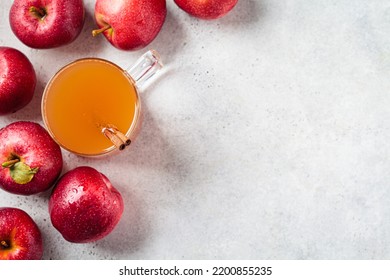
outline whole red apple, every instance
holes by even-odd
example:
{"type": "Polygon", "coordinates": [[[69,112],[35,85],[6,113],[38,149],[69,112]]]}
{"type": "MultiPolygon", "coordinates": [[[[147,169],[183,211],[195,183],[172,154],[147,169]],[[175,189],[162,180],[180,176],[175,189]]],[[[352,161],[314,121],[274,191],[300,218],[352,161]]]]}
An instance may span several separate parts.
{"type": "Polygon", "coordinates": [[[0,115],[12,113],[24,107],[32,100],[36,84],[36,74],[32,64],[29,60],[23,53],[16,49],[8,47],[0,47],[0,115]]]}
{"type": "Polygon", "coordinates": [[[17,208],[4,207],[0,209],[0,260],[38,260],[42,258],[43,252],[43,243],[40,230],[32,218],[24,211],[17,208]]]}
{"type": "Polygon", "coordinates": [[[19,121],[8,125],[0,130],[0,165],[0,187],[6,191],[16,194],[29,195],[44,191],[51,187],[55,182],[62,171],[63,161],[60,147],[50,136],[42,126],[37,123],[25,121],[19,121]]]}
{"type": "Polygon", "coordinates": [[[43,49],[58,47],[71,43],[77,38],[81,31],[84,24],[85,12],[82,0],[15,0],[10,10],[9,17],[11,29],[18,38],[26,45],[32,48],[43,49]]]}
{"type": "Polygon", "coordinates": [[[57,183],[53,191],[49,201],[49,210],[52,224],[63,236],[68,241],[78,243],[92,242],[101,239],[110,233],[115,227],[119,221],[123,212],[124,207],[121,194],[112,185],[107,177],[92,167],[82,166],[74,169],[64,174],[57,183]]]}
{"type": "Polygon", "coordinates": [[[238,0],[174,0],[177,5],[183,10],[189,14],[196,17],[203,19],[209,19],[207,20],[216,19],[222,17],[232,10],[236,4],[237,4],[238,0]]]}
{"type": "Polygon", "coordinates": [[[97,0],[95,7],[95,20],[100,29],[95,30],[91,33],[95,36],[102,32],[109,42],[118,49],[127,50],[136,50],[144,47],[151,43],[160,31],[165,20],[167,11],[166,6],[166,0],[114,0],[110,1],[106,0],[97,0]]]}

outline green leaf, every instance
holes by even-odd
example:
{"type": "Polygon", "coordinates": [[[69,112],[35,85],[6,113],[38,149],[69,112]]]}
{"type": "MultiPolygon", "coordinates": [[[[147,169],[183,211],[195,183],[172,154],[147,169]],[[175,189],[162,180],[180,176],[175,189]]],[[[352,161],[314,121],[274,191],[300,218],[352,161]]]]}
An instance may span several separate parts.
{"type": "Polygon", "coordinates": [[[18,162],[11,166],[10,169],[10,174],[12,178],[16,183],[21,184],[26,184],[30,182],[38,171],[39,168],[32,168],[26,164],[22,162],[18,162]]]}

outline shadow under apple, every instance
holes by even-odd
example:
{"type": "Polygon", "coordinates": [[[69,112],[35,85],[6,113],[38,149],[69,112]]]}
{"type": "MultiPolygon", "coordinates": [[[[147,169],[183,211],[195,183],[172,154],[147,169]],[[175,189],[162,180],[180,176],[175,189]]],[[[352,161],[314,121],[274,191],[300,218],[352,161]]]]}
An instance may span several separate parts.
{"type": "Polygon", "coordinates": [[[10,123],[22,120],[37,122],[42,124],[41,109],[41,105],[42,95],[47,81],[43,81],[39,72],[36,68],[37,82],[33,97],[31,101],[24,107],[13,113],[5,116],[8,122],[10,123]]]}
{"type": "Polygon", "coordinates": [[[61,248],[68,246],[67,241],[66,241],[58,234],[54,234],[50,231],[55,231],[54,227],[51,225],[50,218],[49,221],[45,220],[43,224],[46,224],[41,227],[42,236],[44,243],[44,251],[42,259],[45,260],[61,260],[65,259],[65,251],[61,248]]]}
{"type": "Polygon", "coordinates": [[[101,257],[108,259],[113,255],[117,258],[129,258],[129,256],[139,250],[142,246],[147,241],[150,230],[150,222],[146,213],[144,205],[140,198],[140,194],[135,192],[134,189],[138,186],[132,186],[132,189],[123,186],[120,190],[124,200],[124,211],[120,221],[114,230],[107,236],[101,240],[97,241],[91,250],[101,257]]]}
{"type": "MultiPolygon", "coordinates": [[[[50,194],[52,190],[52,188],[44,192],[38,194],[32,199],[35,199],[34,203],[36,208],[40,209],[40,211],[36,213],[35,219],[41,231],[43,242],[44,248],[42,260],[60,260],[65,258],[65,251],[61,248],[68,246],[67,242],[61,235],[53,226],[51,222],[49,212],[44,210],[48,209],[47,208],[48,203],[50,194]]],[[[33,197],[26,197],[26,198],[30,199],[33,197]]]]}
{"type": "Polygon", "coordinates": [[[180,59],[181,50],[184,46],[187,37],[182,26],[182,21],[178,17],[171,9],[176,9],[177,7],[171,5],[167,5],[167,15],[163,26],[156,38],[152,41],[150,45],[145,48],[152,48],[158,51],[160,54],[164,64],[164,61],[171,62],[180,59]]]}
{"type": "Polygon", "coordinates": [[[261,20],[265,13],[265,11],[262,6],[262,1],[254,0],[248,0],[244,1],[238,1],[237,5],[224,17],[220,19],[222,25],[231,25],[234,27],[238,27],[240,28],[251,24],[255,24],[261,20]]]}
{"type": "Polygon", "coordinates": [[[73,60],[84,57],[98,56],[98,55],[105,46],[111,46],[107,41],[104,36],[92,37],[92,30],[97,28],[94,17],[94,9],[86,7],[85,12],[85,20],[83,28],[81,32],[78,37],[74,41],[69,44],[56,48],[45,50],[48,56],[52,56],[56,61],[60,60],[65,61],[70,57],[74,58],[73,60]]]}

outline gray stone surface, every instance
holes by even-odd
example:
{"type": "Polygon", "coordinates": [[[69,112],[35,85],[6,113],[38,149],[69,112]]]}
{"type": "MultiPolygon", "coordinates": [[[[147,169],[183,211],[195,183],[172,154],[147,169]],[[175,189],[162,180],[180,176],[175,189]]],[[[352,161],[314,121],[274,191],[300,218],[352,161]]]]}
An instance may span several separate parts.
{"type": "Polygon", "coordinates": [[[42,230],[45,244],[44,259],[390,259],[390,77],[390,2],[381,0],[365,1],[305,1],[241,0],[230,14],[216,21],[203,21],[188,16],[171,1],[167,1],[168,13],[166,21],[158,37],[145,49],[133,52],[116,50],[102,37],[92,38],[94,1],[86,0],[87,18],[82,34],[72,45],[50,50],[36,50],[26,47],[13,35],[8,22],[8,11],[12,1],[2,1],[0,9],[0,44],[14,47],[24,52],[35,66],[39,80],[34,99],[27,107],[14,114],[0,118],[1,127],[18,120],[29,120],[41,123],[40,103],[44,87],[48,80],[60,67],[77,58],[94,56],[108,59],[124,67],[131,65],[149,47],[161,52],[165,67],[153,84],[143,91],[144,122],[140,134],[129,150],[99,159],[82,158],[64,151],[64,172],[81,165],[89,165],[104,173],[122,193],[125,201],[125,212],[118,226],[107,238],[92,244],[73,244],[66,242],[51,225],[47,207],[50,192],[29,197],[17,196],[0,191],[0,205],[23,208],[34,218],[42,230]]]}

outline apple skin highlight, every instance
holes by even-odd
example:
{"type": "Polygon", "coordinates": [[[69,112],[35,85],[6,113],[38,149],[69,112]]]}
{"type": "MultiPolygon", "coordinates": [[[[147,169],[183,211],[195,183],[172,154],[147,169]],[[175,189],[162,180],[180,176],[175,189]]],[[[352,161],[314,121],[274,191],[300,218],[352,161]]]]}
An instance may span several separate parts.
{"type": "Polygon", "coordinates": [[[40,260],[43,255],[43,244],[41,232],[34,220],[24,211],[18,208],[2,207],[0,210],[0,260],[40,260]]]}
{"type": "Polygon", "coordinates": [[[26,121],[18,121],[8,125],[0,130],[0,165],[0,188],[11,193],[22,195],[30,195],[45,191],[52,187],[61,173],[63,165],[63,160],[61,150],[59,146],[51,137],[45,129],[38,123],[26,121]],[[18,174],[16,181],[13,172],[17,171],[18,166],[5,166],[8,161],[16,160],[20,163],[23,173],[28,165],[35,172],[28,182],[24,181],[24,177],[20,178],[20,174],[18,174]],[[18,182],[19,178],[22,182],[18,182]]]}
{"type": "Polygon", "coordinates": [[[38,0],[15,0],[10,10],[9,17],[10,25],[13,32],[18,39],[26,45],[32,48],[41,49],[53,48],[65,45],[74,41],[82,31],[85,19],[85,10],[82,0],[54,0],[50,1],[38,0]]]}
{"type": "Polygon", "coordinates": [[[23,53],[16,49],[9,47],[0,47],[0,116],[13,113],[26,106],[32,100],[37,82],[36,73],[33,66],[28,58],[23,53]]]}
{"type": "Polygon", "coordinates": [[[60,178],[52,192],[49,202],[49,210],[51,221],[54,227],[61,233],[65,240],[75,243],[84,243],[93,242],[103,238],[113,231],[120,220],[124,209],[124,205],[122,197],[118,190],[114,188],[107,177],[92,167],[84,166],[80,166],[66,173],[60,178]]]}
{"type": "Polygon", "coordinates": [[[100,29],[92,31],[94,36],[98,34],[102,33],[111,44],[115,47],[122,50],[137,50],[145,47],[153,41],[160,31],[166,18],[167,11],[166,4],[166,0],[117,0],[113,1],[101,0],[97,0],[95,6],[95,19],[96,23],[100,29]]]}
{"type": "Polygon", "coordinates": [[[222,17],[229,13],[235,6],[239,0],[174,0],[175,3],[183,10],[189,14],[200,19],[211,20],[217,19],[222,17]]]}

